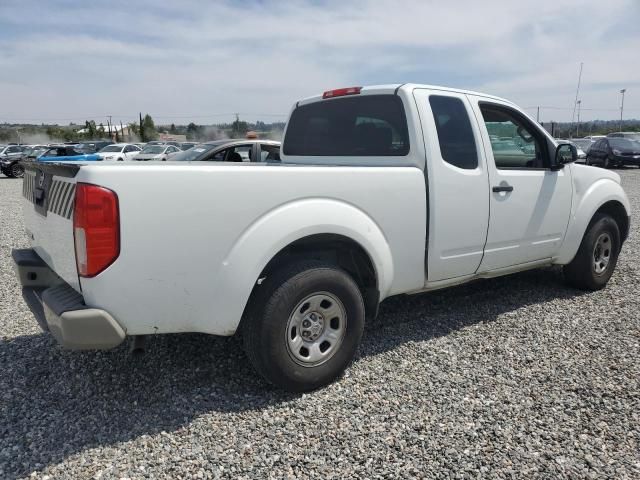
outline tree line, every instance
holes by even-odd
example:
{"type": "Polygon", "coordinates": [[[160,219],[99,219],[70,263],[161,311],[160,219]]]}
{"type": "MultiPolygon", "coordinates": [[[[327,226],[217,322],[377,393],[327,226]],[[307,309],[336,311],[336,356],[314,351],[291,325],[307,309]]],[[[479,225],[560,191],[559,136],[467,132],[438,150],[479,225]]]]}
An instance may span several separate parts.
{"type": "Polygon", "coordinates": [[[161,132],[178,135],[185,135],[188,140],[195,141],[205,141],[223,138],[241,138],[251,131],[257,132],[261,138],[274,138],[279,139],[285,126],[284,122],[267,123],[260,121],[253,123],[241,120],[237,117],[233,122],[210,125],[199,125],[192,122],[186,125],[156,125],[150,114],[140,115],[139,122],[132,122],[122,125],[128,130],[128,134],[119,133],[115,127],[121,124],[97,123],[93,120],[86,120],[84,125],[72,123],[68,125],[48,124],[0,124],[0,143],[14,143],[45,142],[45,140],[29,140],[39,138],[45,138],[49,141],[79,142],[85,140],[108,139],[111,131],[111,138],[115,141],[138,141],[145,142],[157,139],[161,132]]]}

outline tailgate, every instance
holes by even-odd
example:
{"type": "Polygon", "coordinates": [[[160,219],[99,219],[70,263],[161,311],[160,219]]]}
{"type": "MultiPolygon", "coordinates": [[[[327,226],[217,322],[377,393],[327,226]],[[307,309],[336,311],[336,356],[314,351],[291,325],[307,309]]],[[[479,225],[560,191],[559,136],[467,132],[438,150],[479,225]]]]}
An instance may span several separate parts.
{"type": "Polygon", "coordinates": [[[54,163],[34,163],[25,163],[25,170],[23,182],[23,210],[25,225],[32,247],[54,272],[80,293],[80,287],[76,267],[73,228],[73,213],[75,194],[75,177],[81,165],[54,163]]]}

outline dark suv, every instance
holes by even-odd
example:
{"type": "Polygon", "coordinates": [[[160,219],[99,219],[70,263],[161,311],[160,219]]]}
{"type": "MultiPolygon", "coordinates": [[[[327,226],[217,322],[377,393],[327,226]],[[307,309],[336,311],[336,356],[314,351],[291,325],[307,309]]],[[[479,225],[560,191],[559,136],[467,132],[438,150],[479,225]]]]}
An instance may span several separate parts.
{"type": "Polygon", "coordinates": [[[614,137],[601,138],[593,144],[587,154],[586,165],[600,165],[605,168],[616,167],[620,167],[626,165],[633,165],[640,166],[640,142],[628,138],[614,137]]]}
{"type": "Polygon", "coordinates": [[[19,160],[22,158],[25,147],[18,145],[0,145],[0,169],[4,175],[14,178],[22,177],[25,169],[19,164],[19,160]]]}

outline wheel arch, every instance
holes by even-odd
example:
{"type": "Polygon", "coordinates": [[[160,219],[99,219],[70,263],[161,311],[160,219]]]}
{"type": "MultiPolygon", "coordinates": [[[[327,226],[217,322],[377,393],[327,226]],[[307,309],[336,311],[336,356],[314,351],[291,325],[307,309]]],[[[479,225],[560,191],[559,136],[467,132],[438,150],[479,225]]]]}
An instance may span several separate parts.
{"type": "Polygon", "coordinates": [[[254,291],[260,286],[260,279],[288,261],[313,258],[333,262],[352,275],[362,290],[367,307],[367,315],[376,314],[378,302],[389,294],[394,276],[394,266],[391,250],[382,230],[368,214],[356,206],[340,200],[327,198],[309,198],[280,205],[259,217],[241,233],[224,260],[214,286],[217,291],[224,292],[224,297],[234,299],[225,306],[225,331],[231,334],[236,330],[254,291]]]}
{"type": "Polygon", "coordinates": [[[260,274],[259,280],[268,276],[287,265],[298,261],[311,259],[324,261],[339,267],[349,273],[360,288],[364,300],[367,317],[374,318],[377,314],[380,297],[377,269],[371,256],[358,242],[346,236],[332,233],[325,233],[306,236],[290,243],[279,251],[268,263],[260,274]]]}
{"type": "Polygon", "coordinates": [[[567,264],[575,257],[586,231],[594,216],[598,213],[605,213],[612,216],[620,228],[622,243],[627,238],[630,226],[630,203],[621,185],[611,180],[605,179],[596,182],[583,194],[578,196],[577,205],[572,213],[561,249],[554,263],[567,264]]]}

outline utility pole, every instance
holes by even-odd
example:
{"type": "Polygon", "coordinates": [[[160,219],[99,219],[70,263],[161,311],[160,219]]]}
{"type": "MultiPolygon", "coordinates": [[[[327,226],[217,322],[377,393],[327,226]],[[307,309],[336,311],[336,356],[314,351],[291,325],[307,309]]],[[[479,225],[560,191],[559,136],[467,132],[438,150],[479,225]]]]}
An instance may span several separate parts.
{"type": "Polygon", "coordinates": [[[110,114],[108,117],[108,124],[109,140],[112,140],[111,127],[111,120],[112,116],[110,114]]]}
{"type": "Polygon", "coordinates": [[[580,63],[580,68],[578,82],[575,98],[574,103],[574,105],[572,117],[572,125],[573,125],[575,118],[576,109],[578,101],[579,91],[581,82],[581,78],[583,67],[583,62],[580,63]]]}
{"type": "Polygon", "coordinates": [[[537,123],[540,123],[540,108],[538,105],[537,110],[537,115],[536,117],[537,123]]]}
{"type": "Polygon", "coordinates": [[[576,138],[580,137],[579,136],[580,117],[581,101],[582,100],[578,100],[577,103],[578,110],[577,111],[577,117],[576,134],[576,138]]]}
{"type": "Polygon", "coordinates": [[[622,131],[623,114],[624,102],[624,98],[626,91],[626,89],[621,89],[620,91],[621,95],[620,120],[620,131],[622,131]]]}

